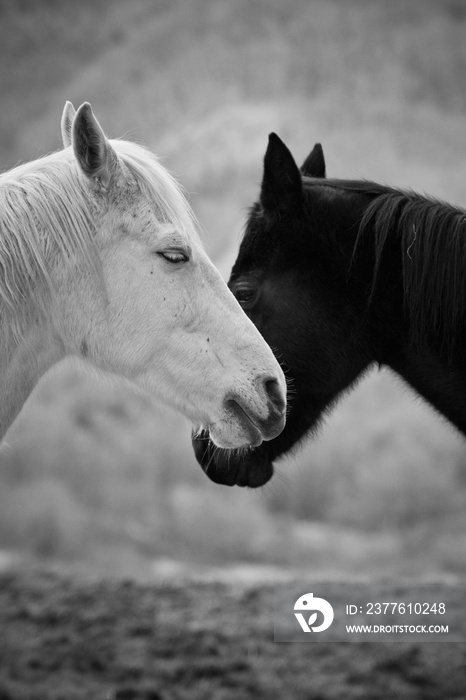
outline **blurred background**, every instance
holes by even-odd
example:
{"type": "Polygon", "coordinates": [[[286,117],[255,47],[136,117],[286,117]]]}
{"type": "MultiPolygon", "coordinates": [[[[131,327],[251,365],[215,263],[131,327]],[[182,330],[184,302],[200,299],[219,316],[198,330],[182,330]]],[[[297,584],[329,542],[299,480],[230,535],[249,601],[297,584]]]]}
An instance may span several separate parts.
{"type": "MultiPolygon", "coordinates": [[[[0,0],[0,166],[3,170],[61,147],[60,119],[65,100],[90,101],[107,134],[139,140],[153,149],[182,183],[203,226],[206,248],[226,278],[235,257],[248,207],[257,196],[268,132],[277,131],[301,163],[316,141],[323,143],[329,176],[367,178],[427,193],[466,206],[466,3],[461,0],[245,0],[0,0]]],[[[466,571],[466,463],[464,439],[389,372],[372,372],[339,404],[315,438],[290,458],[279,463],[275,479],[259,492],[216,486],[208,481],[192,456],[189,424],[163,407],[151,405],[124,387],[91,378],[86,366],[75,361],[54,368],[40,383],[0,450],[0,567],[16,561],[39,562],[107,574],[159,577],[187,574],[257,576],[300,568],[320,574],[414,575],[460,575],[466,571]]]]}

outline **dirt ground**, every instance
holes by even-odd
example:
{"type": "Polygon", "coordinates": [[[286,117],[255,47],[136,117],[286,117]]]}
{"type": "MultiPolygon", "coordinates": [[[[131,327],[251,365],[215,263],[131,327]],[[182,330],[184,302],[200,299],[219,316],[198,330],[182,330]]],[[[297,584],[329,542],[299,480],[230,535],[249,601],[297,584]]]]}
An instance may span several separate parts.
{"type": "Polygon", "coordinates": [[[458,700],[466,697],[466,644],[440,643],[389,643],[279,644],[273,642],[273,586],[191,582],[145,585],[131,581],[87,581],[50,572],[30,573],[3,573],[0,577],[0,700],[250,700],[286,700],[425,699],[458,700]]]}

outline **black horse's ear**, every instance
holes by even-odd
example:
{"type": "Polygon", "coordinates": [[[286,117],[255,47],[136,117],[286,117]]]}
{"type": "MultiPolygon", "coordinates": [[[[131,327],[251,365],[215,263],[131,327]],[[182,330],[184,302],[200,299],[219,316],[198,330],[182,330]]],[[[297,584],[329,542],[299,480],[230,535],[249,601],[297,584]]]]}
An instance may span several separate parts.
{"type": "Polygon", "coordinates": [[[305,160],[301,168],[303,175],[316,178],[326,178],[326,166],[322,147],[320,143],[316,143],[314,147],[305,160]]]}
{"type": "Polygon", "coordinates": [[[262,184],[260,201],[265,211],[279,215],[294,212],[301,209],[303,198],[303,191],[301,174],[288,148],[275,133],[270,133],[268,145],[264,160],[264,172],[262,184]]]}

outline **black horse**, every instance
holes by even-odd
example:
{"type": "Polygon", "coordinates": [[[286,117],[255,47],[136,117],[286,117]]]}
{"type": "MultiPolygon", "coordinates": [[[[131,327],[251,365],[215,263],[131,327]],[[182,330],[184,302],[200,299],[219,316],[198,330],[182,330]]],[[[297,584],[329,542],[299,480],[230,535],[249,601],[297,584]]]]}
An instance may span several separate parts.
{"type": "Polygon", "coordinates": [[[318,423],[324,411],[374,363],[392,368],[466,435],[466,212],[436,200],[370,182],[325,179],[325,164],[321,147],[317,144],[300,170],[286,146],[276,135],[271,133],[264,163],[264,173],[259,201],[252,207],[229,285],[237,299],[281,361],[289,382],[289,413],[284,431],[276,438],[250,451],[232,452],[216,449],[205,431],[192,439],[197,459],[212,481],[224,484],[257,487],[267,482],[273,474],[273,460],[287,452],[318,423]]]}

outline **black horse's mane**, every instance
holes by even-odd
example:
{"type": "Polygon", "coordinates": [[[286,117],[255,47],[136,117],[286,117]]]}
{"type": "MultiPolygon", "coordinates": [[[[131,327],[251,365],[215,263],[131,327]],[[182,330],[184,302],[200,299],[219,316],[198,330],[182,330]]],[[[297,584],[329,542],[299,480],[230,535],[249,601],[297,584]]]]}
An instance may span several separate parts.
{"type": "Polygon", "coordinates": [[[437,336],[443,349],[452,350],[458,333],[463,327],[466,310],[466,211],[430,197],[423,196],[411,191],[399,190],[367,181],[313,180],[311,184],[369,195],[370,201],[363,214],[356,239],[354,255],[365,237],[370,235],[374,242],[375,262],[372,287],[369,302],[373,300],[377,286],[382,258],[389,242],[398,241],[401,249],[403,295],[405,307],[410,317],[413,343],[422,343],[429,337],[437,336]]]}

